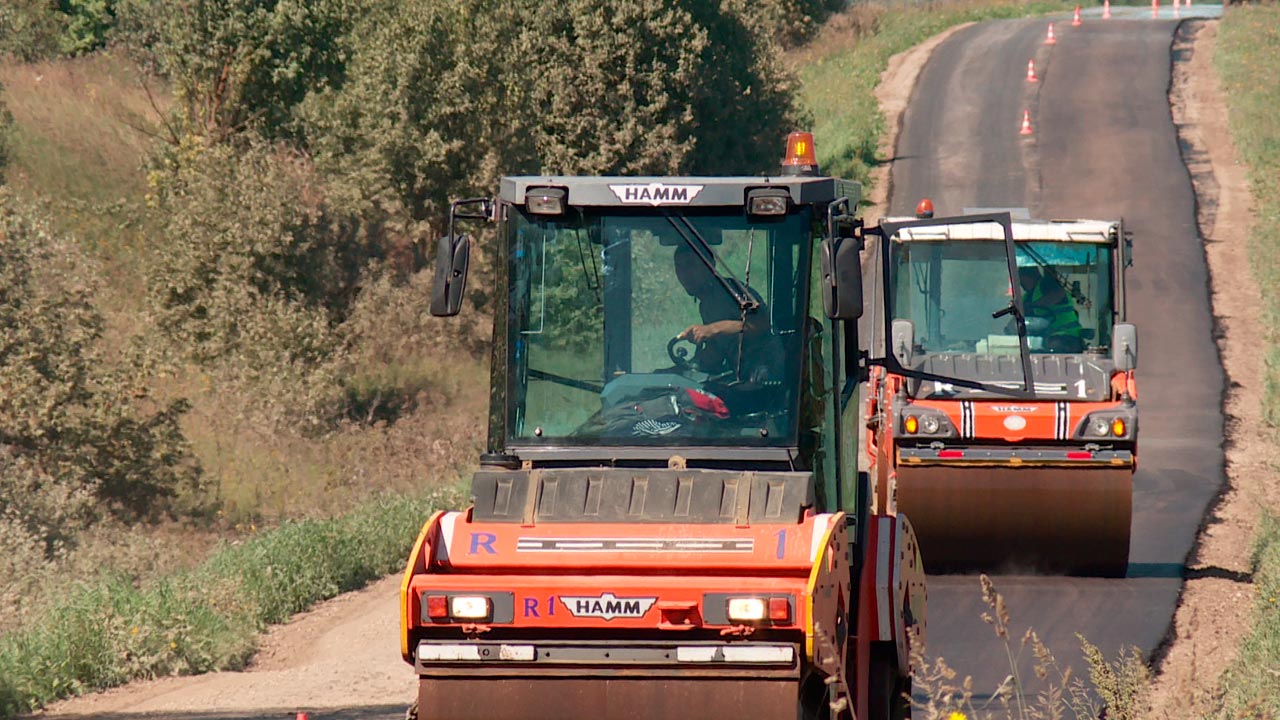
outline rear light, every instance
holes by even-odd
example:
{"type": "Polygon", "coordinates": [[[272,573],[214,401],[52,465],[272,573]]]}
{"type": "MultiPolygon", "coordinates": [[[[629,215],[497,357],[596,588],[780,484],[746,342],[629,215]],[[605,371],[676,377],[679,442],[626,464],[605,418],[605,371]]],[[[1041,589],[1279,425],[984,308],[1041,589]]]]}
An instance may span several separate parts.
{"type": "Polygon", "coordinates": [[[908,434],[916,434],[919,429],[919,422],[916,416],[907,416],[904,421],[904,428],[908,434]]]}
{"type": "Polygon", "coordinates": [[[450,614],[454,619],[475,620],[483,620],[488,619],[491,613],[491,603],[489,598],[484,596],[451,596],[450,601],[450,614]]]}
{"type": "Polygon", "coordinates": [[[447,619],[449,616],[449,607],[448,598],[443,595],[429,595],[424,598],[424,604],[427,610],[427,617],[433,619],[447,619]]]}
{"type": "Polygon", "coordinates": [[[774,623],[780,623],[784,624],[790,622],[790,603],[787,598],[777,597],[769,598],[768,608],[769,616],[769,620],[774,623]]]}
{"type": "Polygon", "coordinates": [[[737,623],[758,622],[766,618],[767,603],[763,598],[752,597],[748,598],[730,598],[727,602],[727,617],[729,621],[737,623]]]}

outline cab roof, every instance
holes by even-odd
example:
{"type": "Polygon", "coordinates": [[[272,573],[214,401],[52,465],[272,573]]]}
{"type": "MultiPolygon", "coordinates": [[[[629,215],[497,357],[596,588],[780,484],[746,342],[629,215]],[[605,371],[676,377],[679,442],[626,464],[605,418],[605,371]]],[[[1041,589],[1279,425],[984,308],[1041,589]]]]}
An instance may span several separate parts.
{"type": "Polygon", "coordinates": [[[516,204],[524,204],[528,190],[539,188],[562,188],[567,192],[567,205],[582,207],[706,207],[745,206],[747,191],[760,188],[778,188],[787,190],[793,204],[822,204],[845,196],[855,208],[861,197],[861,187],[858,183],[837,178],[800,176],[722,177],[671,176],[667,177],[575,176],[510,176],[501,179],[499,196],[502,200],[516,204]]]}
{"type": "MultiPolygon", "coordinates": [[[[1014,241],[1048,241],[1111,244],[1119,237],[1119,221],[1084,220],[1052,220],[1048,221],[1016,220],[1011,223],[1014,241]]],[[[902,228],[897,237],[902,241],[985,240],[1003,240],[1004,236],[1000,226],[994,223],[978,223],[902,228]]],[[[918,218],[887,218],[886,221],[906,221],[918,218]]]]}

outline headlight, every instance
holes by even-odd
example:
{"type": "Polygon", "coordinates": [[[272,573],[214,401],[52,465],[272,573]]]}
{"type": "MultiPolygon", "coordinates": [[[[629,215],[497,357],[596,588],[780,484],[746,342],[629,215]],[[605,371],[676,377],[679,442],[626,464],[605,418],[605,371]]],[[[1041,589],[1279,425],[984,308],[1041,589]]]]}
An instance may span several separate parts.
{"type": "Polygon", "coordinates": [[[1099,417],[1091,420],[1089,427],[1089,434],[1093,436],[1104,437],[1111,433],[1111,423],[1108,418],[1099,417]]]}
{"type": "Polygon", "coordinates": [[[936,415],[925,415],[920,418],[920,428],[927,434],[936,434],[939,430],[941,425],[936,415]]]}
{"type": "Polygon", "coordinates": [[[483,620],[489,618],[491,609],[490,598],[483,596],[451,596],[450,601],[450,614],[454,619],[483,620]]]}

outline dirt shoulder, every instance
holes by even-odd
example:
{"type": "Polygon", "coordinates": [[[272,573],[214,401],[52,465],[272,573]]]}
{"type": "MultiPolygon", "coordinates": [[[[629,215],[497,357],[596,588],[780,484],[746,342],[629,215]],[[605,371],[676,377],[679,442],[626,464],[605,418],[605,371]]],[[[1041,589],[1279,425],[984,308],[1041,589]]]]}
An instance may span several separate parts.
{"type": "Polygon", "coordinates": [[[265,636],[251,667],[242,672],[221,672],[192,677],[178,677],[132,683],[121,688],[56,703],[38,716],[44,718],[169,718],[185,720],[294,717],[296,712],[307,712],[312,720],[344,718],[400,718],[413,699],[416,687],[412,669],[400,658],[398,640],[399,575],[380,580],[362,591],[344,594],[292,619],[288,624],[273,627],[265,636]]]}
{"type": "Polygon", "coordinates": [[[1202,523],[1200,536],[1188,562],[1187,578],[1174,619],[1174,631],[1158,655],[1151,718],[1182,718],[1200,716],[1211,708],[1222,673],[1234,657],[1249,625],[1240,621],[1251,613],[1254,599],[1250,555],[1261,507],[1275,502],[1280,480],[1270,473],[1267,460],[1275,450],[1253,428],[1262,427],[1263,361],[1255,339],[1263,337],[1259,309],[1259,290],[1249,269],[1247,241],[1254,213],[1244,165],[1240,163],[1228,129],[1226,101],[1213,64],[1218,25],[1216,21],[1185,22],[1175,36],[1173,78],[1169,97],[1186,164],[1196,190],[1198,221],[1211,276],[1212,308],[1216,322],[1216,338],[1228,380],[1223,406],[1227,436],[1224,490],[1202,523]]]}

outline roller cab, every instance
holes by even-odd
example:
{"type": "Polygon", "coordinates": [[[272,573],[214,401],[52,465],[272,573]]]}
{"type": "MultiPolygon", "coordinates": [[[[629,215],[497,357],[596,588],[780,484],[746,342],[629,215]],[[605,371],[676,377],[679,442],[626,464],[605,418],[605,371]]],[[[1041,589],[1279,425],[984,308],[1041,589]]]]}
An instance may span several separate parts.
{"type": "MultiPolygon", "coordinates": [[[[427,520],[406,564],[401,605],[401,653],[417,672],[422,717],[455,718],[901,718],[908,713],[910,643],[923,642],[926,613],[923,568],[911,523],[903,514],[873,511],[869,476],[858,471],[859,390],[871,360],[858,350],[857,321],[863,314],[863,248],[887,243],[889,235],[854,218],[859,186],[817,174],[810,135],[792,135],[784,172],[772,177],[514,177],[502,179],[499,197],[455,202],[448,236],[440,241],[432,312],[455,315],[462,306],[471,242],[453,228],[460,219],[484,220],[495,226],[494,319],[489,436],[467,509],[440,513],[427,520]]],[[[1012,236],[1006,244],[991,243],[985,263],[1010,282],[1014,272],[1012,236]]],[[[918,381],[949,379],[942,375],[898,369],[918,381]]],[[[977,218],[1008,231],[1008,214],[977,218]]],[[[956,378],[962,385],[1004,392],[1002,387],[956,378]]],[[[981,316],[1008,305],[999,297],[981,316]]]]}
{"type": "Polygon", "coordinates": [[[1131,244],[1120,222],[1092,221],[1041,222],[1013,221],[1018,281],[1004,290],[1019,309],[975,323],[955,323],[954,308],[978,301],[1005,280],[976,273],[970,257],[976,248],[1004,239],[971,225],[902,231],[891,242],[887,288],[892,309],[885,317],[886,348],[903,367],[1012,386],[1022,382],[1019,326],[1024,328],[1033,392],[1019,399],[941,381],[917,381],[883,367],[872,370],[867,405],[867,450],[883,503],[912,517],[920,536],[926,565],[932,571],[1066,572],[1074,574],[1123,575],[1127,566],[1133,473],[1137,460],[1136,329],[1125,320],[1124,280],[1131,244]]]}

